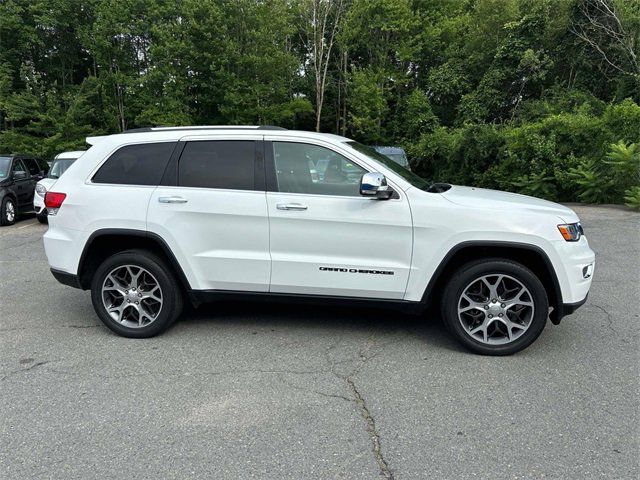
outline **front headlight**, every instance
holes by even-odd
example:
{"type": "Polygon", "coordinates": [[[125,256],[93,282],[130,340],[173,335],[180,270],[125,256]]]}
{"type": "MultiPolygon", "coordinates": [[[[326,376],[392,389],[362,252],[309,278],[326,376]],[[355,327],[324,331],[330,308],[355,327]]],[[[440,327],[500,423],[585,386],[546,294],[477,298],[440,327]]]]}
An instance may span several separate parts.
{"type": "Polygon", "coordinates": [[[45,195],[47,190],[46,189],[42,184],[36,184],[35,190],[38,195],[44,198],[45,195]]]}
{"type": "Polygon", "coordinates": [[[578,221],[577,223],[567,224],[561,224],[557,226],[561,234],[566,241],[570,241],[574,242],[579,240],[584,233],[581,225],[578,221]]]}

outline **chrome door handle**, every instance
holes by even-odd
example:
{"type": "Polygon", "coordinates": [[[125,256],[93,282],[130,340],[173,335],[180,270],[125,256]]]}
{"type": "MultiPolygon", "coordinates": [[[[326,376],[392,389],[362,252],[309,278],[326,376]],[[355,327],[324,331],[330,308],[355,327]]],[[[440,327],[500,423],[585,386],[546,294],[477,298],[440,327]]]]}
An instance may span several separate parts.
{"type": "Polygon", "coordinates": [[[188,201],[187,199],[182,197],[176,196],[171,196],[167,197],[159,197],[158,200],[161,203],[176,204],[187,203],[188,201]]]}
{"type": "Polygon", "coordinates": [[[289,204],[277,204],[276,206],[278,210],[295,210],[300,211],[307,210],[308,207],[305,205],[297,203],[293,203],[289,204]]]}

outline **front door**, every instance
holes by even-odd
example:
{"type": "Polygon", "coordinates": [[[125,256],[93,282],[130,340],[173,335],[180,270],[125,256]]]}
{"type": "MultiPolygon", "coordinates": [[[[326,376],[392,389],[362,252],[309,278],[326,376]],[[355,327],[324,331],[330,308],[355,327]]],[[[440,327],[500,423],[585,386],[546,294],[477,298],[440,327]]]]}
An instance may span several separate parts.
{"type": "Polygon", "coordinates": [[[43,172],[35,159],[31,158],[23,158],[22,161],[27,169],[27,173],[30,179],[28,186],[28,198],[29,208],[32,209],[33,207],[33,201],[35,193],[35,187],[38,181],[44,178],[43,172]]]}
{"type": "Polygon", "coordinates": [[[356,159],[337,152],[327,145],[298,142],[282,142],[274,140],[265,142],[268,186],[267,198],[270,228],[270,248],[272,263],[270,292],[285,293],[395,299],[403,299],[410,269],[412,249],[412,219],[407,199],[400,190],[396,199],[380,200],[362,197],[359,193],[359,179],[367,170],[356,159]]]}
{"type": "Polygon", "coordinates": [[[13,164],[12,173],[17,199],[18,208],[23,211],[28,209],[27,205],[32,204],[33,194],[35,187],[35,183],[31,178],[29,172],[21,159],[15,158],[13,164]]]}
{"type": "Polygon", "coordinates": [[[171,184],[158,186],[150,200],[147,218],[147,230],[159,235],[166,241],[181,265],[192,288],[197,290],[268,291],[270,268],[267,208],[263,180],[260,186],[256,177],[264,179],[264,167],[261,162],[256,176],[256,152],[261,136],[247,141],[246,136],[236,140],[212,140],[184,139],[179,144],[180,155],[176,166],[176,178],[171,184]]]}

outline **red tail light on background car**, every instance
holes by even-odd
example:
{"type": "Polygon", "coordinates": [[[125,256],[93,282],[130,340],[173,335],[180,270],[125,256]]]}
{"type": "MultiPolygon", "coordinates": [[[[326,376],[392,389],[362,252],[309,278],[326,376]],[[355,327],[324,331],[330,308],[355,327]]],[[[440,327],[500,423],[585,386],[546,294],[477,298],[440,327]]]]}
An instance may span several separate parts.
{"type": "Polygon", "coordinates": [[[44,202],[47,209],[49,215],[56,215],[58,210],[61,206],[66,198],[66,193],[54,192],[48,191],[50,192],[46,192],[44,202]]]}

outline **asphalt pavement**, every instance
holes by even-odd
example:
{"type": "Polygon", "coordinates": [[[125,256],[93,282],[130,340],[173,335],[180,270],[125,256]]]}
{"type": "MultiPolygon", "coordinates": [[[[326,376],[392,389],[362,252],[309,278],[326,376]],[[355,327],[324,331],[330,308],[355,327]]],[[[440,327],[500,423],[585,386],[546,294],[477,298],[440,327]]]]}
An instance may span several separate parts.
{"type": "Polygon", "coordinates": [[[137,341],[118,337],[101,325],[92,308],[89,293],[58,284],[49,273],[41,239],[47,228],[29,216],[10,227],[0,227],[0,479],[202,479],[373,479],[384,478],[407,479],[637,479],[640,475],[639,367],[640,295],[640,214],[622,208],[575,206],[598,260],[589,302],[557,327],[550,324],[530,348],[512,357],[483,357],[468,353],[447,337],[435,313],[425,318],[384,311],[304,306],[224,303],[189,312],[163,336],[137,341]]]}

